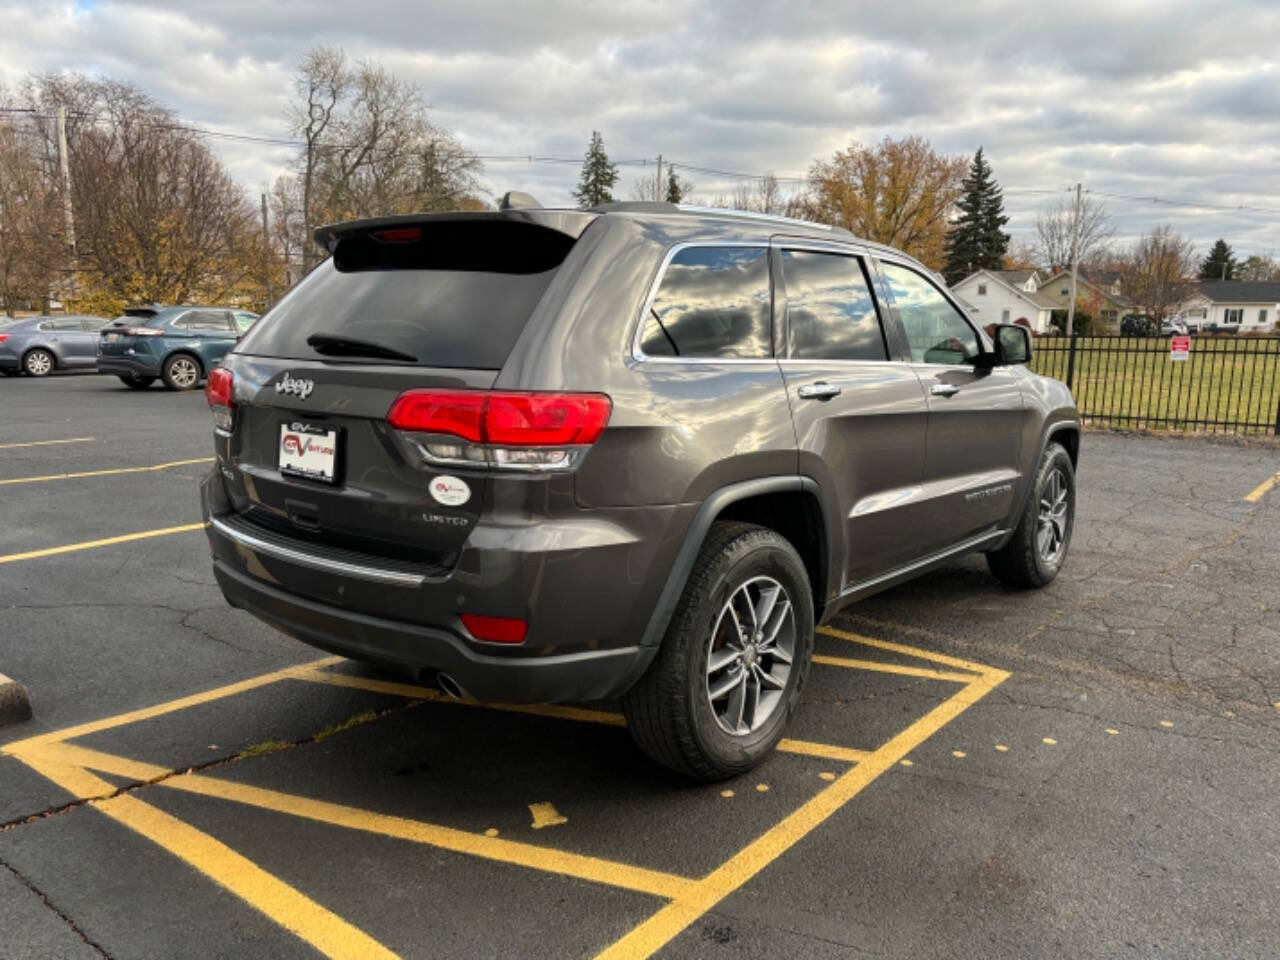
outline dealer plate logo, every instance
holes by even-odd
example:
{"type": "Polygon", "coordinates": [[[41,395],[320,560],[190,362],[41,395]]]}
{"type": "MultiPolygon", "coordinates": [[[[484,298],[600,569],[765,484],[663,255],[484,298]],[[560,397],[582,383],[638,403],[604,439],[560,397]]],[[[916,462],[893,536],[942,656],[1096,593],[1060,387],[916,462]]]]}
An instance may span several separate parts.
{"type": "Polygon", "coordinates": [[[431,479],[429,486],[430,492],[434,499],[445,506],[459,506],[465,504],[470,499],[471,491],[467,483],[456,477],[449,475],[442,475],[431,479]]]}

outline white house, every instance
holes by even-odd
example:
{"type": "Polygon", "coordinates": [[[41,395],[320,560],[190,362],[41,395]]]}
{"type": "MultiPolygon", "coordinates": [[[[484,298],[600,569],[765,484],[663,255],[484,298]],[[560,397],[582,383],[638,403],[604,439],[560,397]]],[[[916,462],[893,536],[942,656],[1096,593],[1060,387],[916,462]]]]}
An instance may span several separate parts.
{"type": "Polygon", "coordinates": [[[969,305],[971,314],[981,327],[1001,323],[1015,323],[1027,326],[1035,333],[1044,333],[1050,330],[1050,315],[1056,305],[1053,300],[1037,291],[1041,279],[1035,270],[1010,270],[996,271],[983,269],[972,274],[952,287],[957,296],[969,305]]]}
{"type": "Polygon", "coordinates": [[[1199,292],[1181,306],[1178,317],[1190,327],[1203,330],[1208,324],[1240,331],[1274,331],[1280,311],[1280,281],[1228,281],[1202,281],[1199,285],[1199,292]]]}

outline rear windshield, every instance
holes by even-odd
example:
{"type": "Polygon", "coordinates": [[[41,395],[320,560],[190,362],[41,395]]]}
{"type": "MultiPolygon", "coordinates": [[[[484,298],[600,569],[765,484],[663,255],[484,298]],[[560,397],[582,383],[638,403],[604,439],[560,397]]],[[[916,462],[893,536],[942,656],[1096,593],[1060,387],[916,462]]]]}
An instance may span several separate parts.
{"type": "Polygon", "coordinates": [[[432,224],[384,231],[382,240],[377,232],[341,239],[332,258],[315,268],[247,333],[237,352],[262,356],[362,363],[408,362],[357,356],[322,355],[306,343],[316,333],[351,338],[414,357],[420,366],[499,370],[575,240],[556,231],[527,223],[490,220],[432,224]]]}

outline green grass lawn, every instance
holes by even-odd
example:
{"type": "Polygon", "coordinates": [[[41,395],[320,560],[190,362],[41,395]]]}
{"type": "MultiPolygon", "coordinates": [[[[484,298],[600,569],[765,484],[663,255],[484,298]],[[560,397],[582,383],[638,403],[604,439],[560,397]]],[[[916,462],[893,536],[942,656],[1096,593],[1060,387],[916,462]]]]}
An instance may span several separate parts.
{"type": "MultiPolygon", "coordinates": [[[[1092,424],[1112,427],[1268,434],[1275,432],[1280,401],[1280,337],[1193,337],[1189,360],[1182,362],[1170,361],[1169,337],[1087,337],[1078,337],[1072,389],[1083,417],[1092,424]]],[[[1066,380],[1069,341],[1062,337],[1037,337],[1031,368],[1037,372],[1066,380]]]]}

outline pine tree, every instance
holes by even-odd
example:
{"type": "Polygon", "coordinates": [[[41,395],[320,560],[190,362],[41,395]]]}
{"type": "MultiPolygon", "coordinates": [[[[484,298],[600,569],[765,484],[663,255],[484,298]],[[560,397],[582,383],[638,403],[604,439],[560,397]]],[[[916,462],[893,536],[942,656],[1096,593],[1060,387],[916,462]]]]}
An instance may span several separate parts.
{"type": "Polygon", "coordinates": [[[578,188],[572,192],[580,207],[586,209],[597,205],[615,202],[610,190],[615,186],[619,176],[617,166],[610,162],[604,148],[602,137],[599,132],[593,130],[582,168],[578,188]]]}
{"type": "Polygon", "coordinates": [[[963,194],[958,204],[960,216],[950,229],[947,240],[947,261],[943,272],[949,284],[957,283],[978,269],[1002,270],[1010,238],[1002,229],[1009,219],[1004,213],[1002,192],[980,147],[975,154],[967,175],[962,182],[963,194]]]}
{"type": "Polygon", "coordinates": [[[1232,248],[1222,239],[1218,239],[1200,265],[1199,278],[1203,280],[1233,280],[1237,266],[1232,248]]]}
{"type": "Polygon", "coordinates": [[[664,200],[670,203],[680,203],[686,193],[684,186],[676,174],[675,166],[669,167],[664,200]]]}

